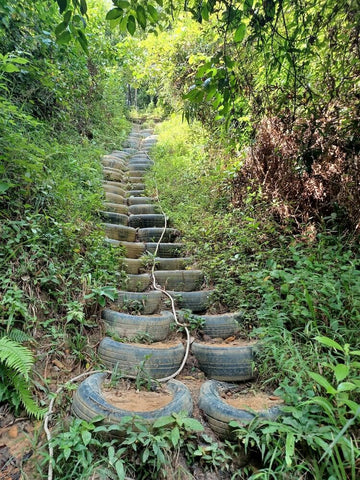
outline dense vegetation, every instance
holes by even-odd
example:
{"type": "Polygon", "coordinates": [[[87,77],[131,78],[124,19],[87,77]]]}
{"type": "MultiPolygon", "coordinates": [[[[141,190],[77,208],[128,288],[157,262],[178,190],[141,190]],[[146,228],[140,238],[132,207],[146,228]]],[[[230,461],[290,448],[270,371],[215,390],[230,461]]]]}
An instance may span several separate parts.
{"type": "Polygon", "coordinates": [[[107,150],[120,146],[130,126],[125,117],[125,94],[141,108],[169,118],[159,127],[159,142],[152,155],[156,158],[155,177],[147,179],[149,192],[158,191],[162,206],[183,232],[188,248],[215,287],[214,310],[242,310],[244,334],[263,340],[257,358],[259,385],[274,388],[286,401],[288,415],[280,422],[253,422],[247,429],[234,425],[238,442],[219,445],[199,433],[199,424],[180,418],[169,419],[152,433],[140,426],[135,434],[130,423],[119,427],[129,435],[129,443],[98,441],[102,427],[77,420],[55,438],[57,478],[88,478],[98,466],[108,478],[125,478],[125,471],[142,479],[176,474],[164,465],[175,462],[179,451],[190,464],[195,459],[205,468],[230,470],[235,478],[357,479],[359,472],[360,377],[359,372],[360,265],[358,243],[360,202],[359,135],[359,12],[356,0],[204,1],[174,2],[115,1],[110,11],[91,1],[24,1],[0,0],[0,376],[0,403],[41,418],[48,386],[42,366],[56,353],[60,359],[70,356],[79,367],[96,363],[90,343],[100,305],[113,296],[119,280],[120,252],[104,243],[99,214],[103,194],[99,157],[107,150]],[[241,444],[261,459],[258,469],[239,469],[233,461],[241,444]],[[30,378],[38,399],[35,403],[29,389],[30,378]],[[129,446],[136,436],[138,452],[129,446]]]}

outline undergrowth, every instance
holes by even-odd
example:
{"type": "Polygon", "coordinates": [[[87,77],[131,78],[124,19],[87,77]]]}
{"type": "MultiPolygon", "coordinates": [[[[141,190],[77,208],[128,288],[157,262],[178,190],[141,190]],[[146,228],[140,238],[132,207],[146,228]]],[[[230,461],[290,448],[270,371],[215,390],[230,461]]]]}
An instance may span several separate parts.
{"type": "Polygon", "coordinates": [[[257,353],[256,366],[259,381],[274,389],[287,402],[289,416],[278,422],[256,422],[249,428],[238,427],[238,438],[250,450],[260,452],[262,467],[258,473],[243,478],[305,478],[355,479],[359,472],[358,456],[359,409],[360,387],[358,372],[360,344],[358,335],[360,312],[360,261],[357,241],[342,230],[335,211],[318,223],[296,224],[290,219],[280,222],[262,192],[247,189],[240,202],[233,195],[232,186],[238,158],[221,158],[222,152],[214,153],[215,146],[197,124],[186,125],[174,117],[160,126],[157,146],[153,149],[155,181],[148,177],[148,189],[152,193],[157,187],[162,208],[182,231],[187,248],[214,288],[213,311],[241,310],[243,314],[242,332],[259,340],[261,347],[257,353]],[[287,456],[285,464],[283,457],[284,450],[287,456]]]}

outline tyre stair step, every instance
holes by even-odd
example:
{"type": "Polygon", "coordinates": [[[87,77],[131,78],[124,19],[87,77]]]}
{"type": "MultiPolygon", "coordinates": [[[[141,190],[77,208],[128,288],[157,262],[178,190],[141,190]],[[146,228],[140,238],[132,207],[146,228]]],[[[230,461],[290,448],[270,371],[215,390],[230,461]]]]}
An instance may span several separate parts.
{"type": "Polygon", "coordinates": [[[135,228],[164,227],[166,222],[166,217],[162,214],[129,214],[129,226],[135,228]]]}
{"type": "Polygon", "coordinates": [[[102,312],[102,317],[107,331],[113,335],[117,335],[118,337],[131,339],[138,338],[142,335],[145,335],[153,341],[161,341],[166,339],[170,333],[170,328],[174,321],[174,317],[172,313],[168,311],[163,311],[158,314],[146,315],[132,315],[127,313],[119,312],[109,309],[104,309],[102,312]]]}
{"type": "Polygon", "coordinates": [[[122,214],[127,214],[128,212],[128,206],[124,204],[120,204],[111,202],[104,202],[103,205],[105,211],[117,213],[122,214]]]}
{"type": "Polygon", "coordinates": [[[127,199],[127,202],[129,206],[142,204],[152,204],[154,203],[154,199],[152,197],[140,196],[132,196],[127,199]]]}
{"type": "Polygon", "coordinates": [[[155,260],[155,270],[181,270],[185,269],[187,265],[191,264],[191,257],[170,258],[166,258],[156,257],[155,259],[143,256],[139,258],[128,258],[124,259],[124,265],[126,273],[131,274],[135,274],[142,273],[146,270],[151,270],[153,262],[155,260]]]}
{"type": "Polygon", "coordinates": [[[120,310],[126,313],[146,315],[150,315],[155,313],[160,312],[162,305],[163,300],[163,296],[161,292],[152,290],[153,291],[141,292],[131,292],[123,290],[117,291],[117,297],[113,304],[120,310]]]}
{"type": "Polygon", "coordinates": [[[168,228],[164,229],[159,227],[151,227],[147,228],[140,228],[137,233],[137,239],[142,242],[158,242],[162,237],[162,241],[166,243],[171,242],[169,243],[175,242],[179,235],[179,231],[173,228],[168,228]]]}
{"type": "Polygon", "coordinates": [[[135,215],[146,214],[155,214],[159,213],[156,204],[140,204],[136,205],[130,205],[128,209],[130,215],[131,214],[135,215]]]}
{"type": "Polygon", "coordinates": [[[129,216],[125,214],[118,213],[109,211],[101,211],[100,214],[103,220],[109,224],[113,224],[120,225],[128,226],[129,218],[129,216]]]}

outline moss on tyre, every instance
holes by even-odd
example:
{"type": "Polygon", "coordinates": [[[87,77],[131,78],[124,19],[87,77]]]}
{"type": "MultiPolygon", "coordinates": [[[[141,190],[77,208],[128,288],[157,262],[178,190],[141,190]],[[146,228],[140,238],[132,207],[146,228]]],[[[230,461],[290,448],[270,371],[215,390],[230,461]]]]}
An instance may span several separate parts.
{"type": "Polygon", "coordinates": [[[174,345],[169,344],[169,346],[164,345],[161,347],[150,345],[143,345],[123,343],[115,341],[106,336],[100,343],[98,353],[100,359],[108,368],[116,368],[121,372],[125,374],[134,375],[138,374],[138,368],[143,361],[145,362],[142,368],[146,374],[155,379],[160,378],[164,378],[176,372],[180,365],[184,356],[185,348],[181,342],[174,345]]]}
{"type": "Polygon", "coordinates": [[[158,315],[133,315],[114,311],[110,309],[105,309],[102,313],[102,317],[109,332],[119,335],[120,337],[133,338],[141,334],[147,334],[155,341],[160,341],[166,339],[170,332],[170,324],[175,320],[171,312],[162,312],[158,315]]]}
{"type": "Polygon", "coordinates": [[[81,383],[74,396],[72,407],[73,413],[78,417],[89,422],[98,415],[104,416],[103,424],[112,425],[120,422],[122,418],[136,415],[143,418],[147,423],[151,424],[161,417],[185,411],[187,415],[191,415],[193,406],[191,396],[187,386],[176,380],[172,380],[166,384],[167,389],[173,394],[173,398],[168,404],[161,408],[147,412],[123,410],[105,401],[102,391],[102,386],[106,378],[106,374],[98,373],[89,377],[81,383]]]}
{"type": "Polygon", "coordinates": [[[242,318],[242,313],[238,312],[233,313],[229,313],[214,315],[204,315],[200,317],[204,320],[204,325],[202,329],[203,333],[207,335],[212,338],[227,338],[233,335],[236,335],[239,331],[239,323],[242,318]]]}
{"type": "Polygon", "coordinates": [[[210,378],[225,381],[243,381],[253,379],[253,345],[241,345],[237,346],[229,345],[224,346],[215,344],[198,343],[194,342],[190,348],[198,361],[200,369],[210,378]]]}
{"type": "MultiPolygon", "coordinates": [[[[243,409],[236,408],[228,404],[221,396],[222,392],[237,386],[213,380],[208,380],[202,385],[200,390],[198,406],[204,413],[211,429],[221,437],[228,437],[232,431],[228,425],[230,421],[237,421],[241,424],[247,424],[254,419],[255,414],[243,409]]],[[[261,410],[256,413],[258,416],[269,419],[275,419],[280,415],[281,411],[279,405],[265,410],[261,410]]]]}

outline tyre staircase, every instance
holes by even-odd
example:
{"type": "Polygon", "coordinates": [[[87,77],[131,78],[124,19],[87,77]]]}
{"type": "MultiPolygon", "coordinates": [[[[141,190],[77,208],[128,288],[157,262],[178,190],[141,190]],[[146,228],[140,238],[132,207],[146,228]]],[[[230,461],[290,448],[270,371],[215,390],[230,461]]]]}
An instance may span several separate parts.
{"type": "MultiPolygon", "coordinates": [[[[102,317],[109,335],[102,339],[98,351],[99,360],[110,370],[116,370],[131,376],[136,376],[140,364],[150,377],[161,381],[177,373],[186,355],[186,349],[179,333],[175,341],[172,329],[175,319],[169,296],[173,299],[177,311],[190,311],[201,318],[203,335],[211,342],[191,341],[191,358],[195,357],[198,366],[209,380],[205,381],[193,400],[185,378],[182,382],[172,379],[167,382],[167,387],[173,394],[173,400],[164,407],[152,412],[122,410],[110,404],[102,397],[102,385],[107,374],[94,374],[81,383],[74,397],[72,410],[78,417],[89,420],[100,414],[105,417],[104,423],[114,423],[124,416],[139,415],[150,422],[161,416],[184,411],[191,416],[195,400],[212,430],[221,437],[226,437],[229,432],[228,422],[232,420],[247,420],[254,418],[252,414],[229,405],[223,398],[225,390],[233,388],[232,384],[223,382],[243,382],[253,379],[253,345],[248,343],[232,345],[224,342],[238,333],[241,316],[237,313],[213,315],[207,313],[211,305],[211,294],[201,270],[191,268],[191,259],[187,257],[177,230],[170,225],[155,198],[145,197],[143,180],[145,173],[154,165],[148,153],[157,141],[151,130],[135,124],[124,148],[103,157],[105,201],[102,213],[107,239],[112,244],[122,246],[125,253],[124,265],[127,275],[112,306],[103,310],[102,317]],[[150,344],[145,341],[149,336],[153,340],[150,344]],[[149,270],[153,264],[153,277],[149,270]]],[[[258,413],[271,417],[277,414],[277,406],[258,413]]]]}

